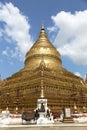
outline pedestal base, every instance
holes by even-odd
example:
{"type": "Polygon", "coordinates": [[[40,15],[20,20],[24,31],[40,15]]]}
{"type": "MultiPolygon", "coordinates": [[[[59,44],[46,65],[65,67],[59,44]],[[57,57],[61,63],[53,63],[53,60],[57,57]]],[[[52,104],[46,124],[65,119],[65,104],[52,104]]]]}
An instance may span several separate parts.
{"type": "Polygon", "coordinates": [[[74,123],[73,118],[71,117],[67,118],[65,118],[63,119],[63,123],[74,123]]]}

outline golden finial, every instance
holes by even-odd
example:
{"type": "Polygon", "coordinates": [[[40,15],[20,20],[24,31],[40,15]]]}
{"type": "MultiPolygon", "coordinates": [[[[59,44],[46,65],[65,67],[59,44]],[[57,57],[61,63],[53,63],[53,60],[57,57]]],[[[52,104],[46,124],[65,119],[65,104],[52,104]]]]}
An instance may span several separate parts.
{"type": "Polygon", "coordinates": [[[43,32],[45,30],[44,25],[45,24],[42,24],[41,29],[43,32]]]}
{"type": "Polygon", "coordinates": [[[41,30],[39,35],[39,39],[37,40],[40,40],[40,38],[45,38],[43,39],[47,38],[48,40],[47,35],[47,33],[46,35],[44,24],[41,25],[41,30]]]}
{"type": "Polygon", "coordinates": [[[86,108],[87,107],[83,106],[83,112],[86,113],[86,108]]]}
{"type": "Polygon", "coordinates": [[[41,29],[44,30],[44,25],[43,23],[41,29]]]}
{"type": "Polygon", "coordinates": [[[74,108],[76,111],[77,107],[75,101],[74,104],[74,108]]]}
{"type": "Polygon", "coordinates": [[[8,107],[7,106],[6,111],[8,111],[8,107]]]}
{"type": "Polygon", "coordinates": [[[18,113],[18,107],[15,108],[16,114],[18,113]]]}

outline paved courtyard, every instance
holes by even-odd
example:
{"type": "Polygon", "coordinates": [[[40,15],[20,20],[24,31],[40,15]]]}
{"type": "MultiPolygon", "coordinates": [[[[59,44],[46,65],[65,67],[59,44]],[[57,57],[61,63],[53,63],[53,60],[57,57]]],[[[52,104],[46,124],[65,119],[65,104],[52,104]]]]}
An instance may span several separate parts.
{"type": "Polygon", "coordinates": [[[0,126],[0,130],[20,130],[18,129],[25,130],[87,130],[87,124],[57,124],[59,125],[55,125],[41,126],[27,125],[11,125],[7,126],[9,125],[4,125],[0,126]]]}

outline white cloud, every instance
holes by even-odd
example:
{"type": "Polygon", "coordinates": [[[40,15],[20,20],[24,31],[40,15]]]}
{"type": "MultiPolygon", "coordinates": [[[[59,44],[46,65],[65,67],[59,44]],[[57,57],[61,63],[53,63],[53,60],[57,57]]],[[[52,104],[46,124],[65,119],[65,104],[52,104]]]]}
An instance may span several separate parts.
{"type": "Polygon", "coordinates": [[[2,37],[3,33],[3,31],[0,27],[0,37],[2,37]]]}
{"type": "Polygon", "coordinates": [[[70,12],[66,12],[62,11],[55,16],[53,16],[51,17],[54,23],[54,27],[51,28],[54,28],[56,27],[58,30],[57,29],[57,33],[54,43],[55,44],[62,55],[65,55],[71,58],[75,63],[80,64],[87,65],[87,10],[83,11],[79,11],[74,13],[76,14],[71,14],[70,12]]]}
{"type": "Polygon", "coordinates": [[[8,54],[7,50],[4,50],[2,53],[3,55],[8,56],[8,54]]]}
{"type": "Polygon", "coordinates": [[[82,77],[80,73],[78,72],[73,73],[77,76],[82,77]]]}
{"type": "Polygon", "coordinates": [[[54,25],[53,27],[49,27],[47,28],[49,32],[50,33],[56,30],[56,27],[54,25]]]}
{"type": "Polygon", "coordinates": [[[20,54],[19,49],[18,47],[13,48],[15,49],[13,50],[9,48],[11,47],[8,46],[2,51],[2,55],[9,57],[12,56],[10,57],[15,58],[20,55],[19,52],[20,54]]]}
{"type": "MultiPolygon", "coordinates": [[[[18,56],[21,57],[23,56],[24,58],[24,56],[30,47],[31,47],[32,43],[31,35],[29,33],[30,29],[30,25],[28,21],[28,18],[21,13],[20,10],[11,3],[8,3],[4,4],[0,3],[0,22],[4,23],[4,28],[3,30],[5,35],[10,38],[13,42],[14,44],[15,42],[15,49],[12,50],[12,48],[11,48],[11,52],[9,52],[13,54],[11,55],[12,57],[14,53],[14,57],[18,56]]],[[[6,54],[5,51],[4,49],[4,54],[6,54]]]]}

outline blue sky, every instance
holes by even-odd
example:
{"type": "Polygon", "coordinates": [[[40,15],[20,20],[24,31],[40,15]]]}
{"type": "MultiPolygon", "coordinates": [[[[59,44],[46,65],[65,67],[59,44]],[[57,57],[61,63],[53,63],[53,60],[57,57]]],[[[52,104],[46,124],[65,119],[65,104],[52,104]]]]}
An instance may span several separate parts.
{"type": "Polygon", "coordinates": [[[26,53],[33,44],[38,37],[41,27],[41,25],[44,21],[45,29],[46,31],[50,40],[59,51],[60,51],[62,59],[62,63],[63,67],[77,75],[78,75],[84,78],[87,71],[87,0],[0,0],[0,73],[2,77],[2,79],[4,79],[10,76],[24,67],[24,61],[25,55],[26,53]]]}

